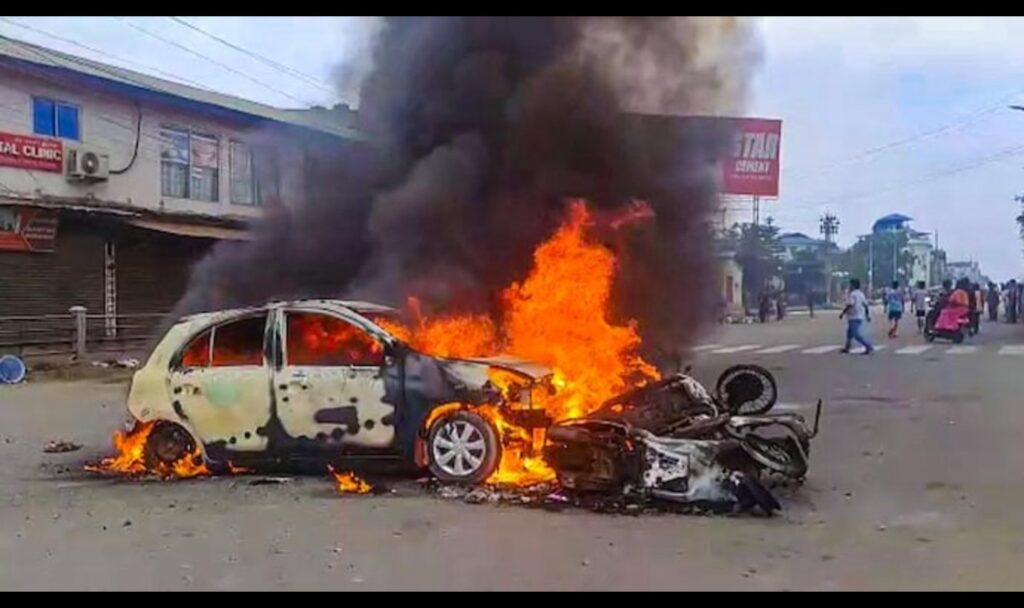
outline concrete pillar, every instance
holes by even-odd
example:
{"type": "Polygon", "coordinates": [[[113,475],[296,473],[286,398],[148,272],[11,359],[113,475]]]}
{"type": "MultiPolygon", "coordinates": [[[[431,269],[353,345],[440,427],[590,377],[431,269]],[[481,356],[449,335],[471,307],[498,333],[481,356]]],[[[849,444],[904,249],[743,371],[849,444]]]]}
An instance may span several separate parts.
{"type": "Polygon", "coordinates": [[[75,354],[78,359],[84,359],[86,352],[87,321],[86,316],[87,309],[83,306],[72,306],[69,311],[74,319],[75,329],[75,354]]]}

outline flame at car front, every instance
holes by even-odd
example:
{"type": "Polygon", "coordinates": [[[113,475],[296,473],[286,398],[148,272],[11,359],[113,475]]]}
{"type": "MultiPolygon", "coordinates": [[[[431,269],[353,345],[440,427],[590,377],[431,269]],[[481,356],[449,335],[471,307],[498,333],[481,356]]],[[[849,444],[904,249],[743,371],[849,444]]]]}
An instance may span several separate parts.
{"type": "MultiPolygon", "coordinates": [[[[534,252],[534,265],[526,278],[502,291],[500,325],[487,315],[471,315],[425,318],[415,300],[410,303],[414,323],[409,329],[384,320],[379,324],[419,351],[432,355],[480,359],[504,353],[549,367],[554,372],[548,383],[553,391],[533,390],[530,395],[532,408],[540,409],[553,421],[582,417],[598,408],[603,402],[631,386],[659,377],[657,371],[638,354],[641,341],[633,321],[615,325],[608,320],[611,289],[617,264],[614,253],[589,237],[594,221],[584,201],[574,201],[562,226],[534,252]]],[[[495,366],[487,372],[491,384],[497,387],[508,407],[478,407],[473,410],[487,417],[499,432],[503,447],[500,465],[487,482],[525,485],[553,479],[555,474],[539,455],[544,440],[515,422],[514,418],[520,378],[495,366]]],[[[650,217],[650,210],[641,203],[608,223],[613,228],[650,217]]]]}

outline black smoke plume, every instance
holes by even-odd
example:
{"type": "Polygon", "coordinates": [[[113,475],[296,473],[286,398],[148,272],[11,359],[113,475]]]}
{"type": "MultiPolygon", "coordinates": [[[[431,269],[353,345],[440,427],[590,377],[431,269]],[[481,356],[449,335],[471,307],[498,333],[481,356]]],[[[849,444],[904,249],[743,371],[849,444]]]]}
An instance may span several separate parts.
{"type": "Polygon", "coordinates": [[[636,318],[648,349],[668,349],[686,342],[707,317],[719,288],[706,221],[717,203],[715,159],[727,144],[727,135],[708,122],[678,120],[679,116],[735,113],[741,110],[752,57],[749,31],[741,21],[716,18],[444,17],[387,19],[375,41],[371,69],[362,83],[358,112],[360,128],[370,143],[337,149],[325,145],[319,162],[308,168],[306,198],[275,208],[254,230],[254,240],[243,244],[221,244],[197,266],[179,312],[261,303],[269,299],[312,296],[361,298],[400,306],[408,294],[422,296],[427,307],[453,312],[487,309],[500,290],[529,271],[532,251],[563,221],[567,198],[583,197],[598,211],[619,209],[637,198],[649,202],[655,216],[614,239],[620,265],[614,290],[616,318],[636,318]]]}

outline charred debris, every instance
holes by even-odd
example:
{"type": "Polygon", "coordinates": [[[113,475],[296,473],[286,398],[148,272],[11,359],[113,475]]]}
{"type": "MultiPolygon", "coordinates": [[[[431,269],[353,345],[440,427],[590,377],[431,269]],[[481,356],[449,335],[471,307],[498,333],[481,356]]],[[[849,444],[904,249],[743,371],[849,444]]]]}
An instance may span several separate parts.
{"type": "Polygon", "coordinates": [[[713,395],[687,373],[680,373],[608,400],[600,409],[583,418],[560,422],[548,427],[544,458],[557,474],[557,481],[522,487],[459,487],[426,481],[439,497],[475,503],[502,503],[554,510],[573,506],[609,513],[637,514],[652,511],[668,511],[688,513],[760,513],[768,516],[783,508],[772,490],[801,485],[808,471],[810,440],[818,434],[822,403],[818,401],[812,425],[801,414],[769,412],[778,400],[775,380],[768,370],[754,365],[734,365],[719,376],[713,395]]]}

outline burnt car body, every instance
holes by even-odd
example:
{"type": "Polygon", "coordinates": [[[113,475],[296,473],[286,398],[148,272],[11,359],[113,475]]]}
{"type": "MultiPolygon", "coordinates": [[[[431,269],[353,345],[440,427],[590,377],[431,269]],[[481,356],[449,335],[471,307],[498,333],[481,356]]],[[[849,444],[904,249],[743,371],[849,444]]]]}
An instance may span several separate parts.
{"type": "Polygon", "coordinates": [[[398,316],[393,309],[368,303],[331,300],[307,300],[273,303],[259,307],[203,313],[182,318],[170,328],[132,378],[127,409],[136,421],[158,423],[149,442],[161,445],[146,456],[169,461],[199,449],[205,461],[215,466],[242,462],[362,455],[398,455],[424,463],[441,479],[474,483],[486,479],[500,462],[501,445],[495,428],[472,408],[483,404],[529,411],[531,390],[550,380],[550,369],[508,357],[470,360],[435,357],[416,352],[373,321],[398,316]],[[496,369],[522,379],[519,395],[503,394],[489,377],[496,369]],[[434,409],[458,403],[463,408],[429,419],[434,409]]]}
{"type": "Polygon", "coordinates": [[[758,507],[769,516],[781,506],[762,481],[773,474],[801,482],[807,472],[810,441],[817,433],[822,406],[819,400],[813,428],[797,413],[766,414],[775,401],[775,382],[768,371],[754,366],[735,366],[722,373],[714,396],[687,374],[677,374],[617,396],[585,418],[560,422],[549,428],[545,457],[557,473],[562,487],[580,492],[598,492],[681,503],[748,510],[758,507]],[[761,412],[753,415],[736,414],[748,411],[761,412]]]}

